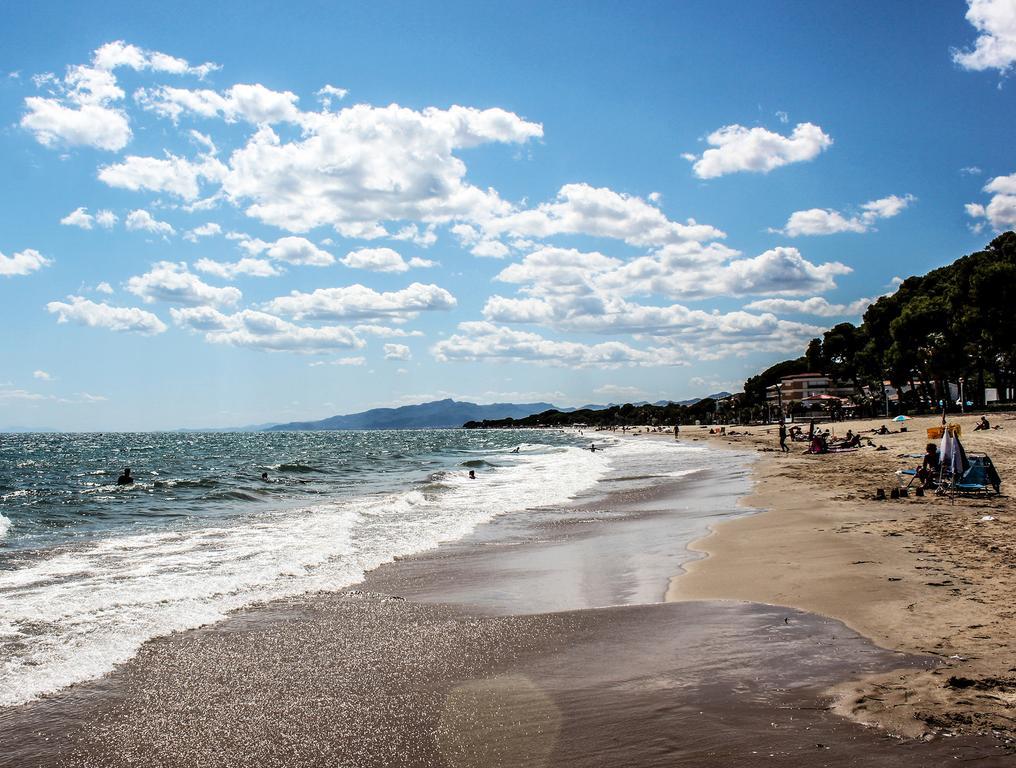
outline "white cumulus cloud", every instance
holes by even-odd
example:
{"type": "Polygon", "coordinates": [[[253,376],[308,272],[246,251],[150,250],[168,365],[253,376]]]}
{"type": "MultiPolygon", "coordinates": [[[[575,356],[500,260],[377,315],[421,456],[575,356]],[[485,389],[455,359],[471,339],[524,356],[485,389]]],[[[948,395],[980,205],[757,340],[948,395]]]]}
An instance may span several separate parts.
{"type": "Polygon", "coordinates": [[[310,293],[294,291],[289,296],[279,297],[269,302],[266,308],[270,311],[300,319],[328,320],[390,317],[395,318],[415,317],[421,311],[449,310],[456,306],[456,300],[448,291],[433,284],[412,283],[407,288],[391,292],[378,292],[359,284],[343,287],[318,289],[310,293]]]}
{"type": "Polygon", "coordinates": [[[991,199],[987,204],[973,203],[968,204],[964,207],[968,215],[976,219],[984,219],[997,231],[1016,227],[1016,172],[1007,176],[1001,176],[993,178],[984,186],[983,190],[991,195],[991,199]]]}
{"type": "Polygon", "coordinates": [[[25,99],[26,112],[20,122],[21,126],[32,133],[38,142],[46,146],[88,146],[109,151],[117,151],[126,146],[133,136],[126,112],[117,105],[126,95],[117,82],[114,70],[120,67],[177,74],[191,74],[202,77],[217,66],[210,64],[192,67],[185,61],[160,52],[144,50],[119,40],[102,46],[93,53],[91,65],[71,65],[62,79],[48,74],[34,78],[37,85],[50,87],[51,95],[46,97],[32,96],[25,99]]]}
{"type": "Polygon", "coordinates": [[[335,260],[334,256],[330,253],[321,249],[305,238],[292,236],[280,238],[267,249],[267,254],[270,258],[293,264],[324,267],[333,264],[335,260]]]}
{"type": "Polygon", "coordinates": [[[242,297],[241,291],[234,287],[215,287],[207,284],[187,269],[187,264],[163,261],[155,264],[150,271],[142,275],[131,277],[127,283],[127,290],[142,298],[147,302],[161,301],[193,306],[204,305],[235,305],[242,297]]]}
{"type": "Polygon", "coordinates": [[[818,125],[810,123],[799,123],[788,137],[761,127],[748,128],[737,124],[725,126],[708,135],[706,139],[711,148],[704,151],[701,156],[688,154],[684,157],[693,162],[693,171],[697,177],[705,179],[714,178],[737,172],[756,172],[767,173],[776,168],[792,163],[812,160],[834,142],[818,125]]]}
{"type": "Polygon", "coordinates": [[[911,193],[902,196],[892,195],[862,204],[858,215],[845,215],[835,210],[817,208],[793,212],[782,230],[774,230],[790,237],[824,235],[846,232],[863,233],[871,231],[878,220],[897,216],[917,199],[911,193]]]}
{"type": "Polygon", "coordinates": [[[340,261],[347,267],[379,272],[404,272],[412,268],[423,268],[435,266],[435,262],[417,257],[412,257],[408,262],[395,250],[388,248],[364,248],[349,253],[340,261]]]}
{"type": "MultiPolygon", "coordinates": [[[[657,246],[694,241],[705,241],[725,237],[724,233],[716,228],[690,220],[684,223],[669,220],[658,208],[639,197],[617,192],[608,188],[598,188],[582,183],[561,186],[555,201],[541,204],[533,209],[518,211],[486,221],[483,226],[486,233],[492,235],[508,234],[519,237],[545,238],[553,235],[568,234],[588,235],[618,239],[635,246],[657,246]]],[[[455,232],[466,242],[480,235],[473,229],[468,227],[455,232]]],[[[504,256],[507,252],[506,248],[501,252],[476,254],[487,256],[504,256]]]]}
{"type": "Polygon", "coordinates": [[[405,361],[411,359],[411,353],[410,348],[406,345],[394,343],[386,343],[384,346],[384,356],[386,360],[396,360],[405,361]]]}
{"type": "Polygon", "coordinates": [[[330,110],[332,105],[333,100],[343,100],[348,94],[348,89],[336,87],[329,84],[319,89],[315,94],[322,104],[325,110],[330,110]]]}
{"type": "Polygon", "coordinates": [[[745,309],[782,314],[803,314],[824,317],[859,317],[874,300],[867,298],[862,298],[846,304],[834,304],[822,297],[813,297],[805,300],[777,299],[764,299],[755,301],[745,305],[745,309]]]}
{"type": "Polygon", "coordinates": [[[501,109],[479,110],[455,105],[446,110],[431,108],[418,111],[394,105],[381,108],[360,104],[332,113],[304,113],[302,138],[287,142],[266,125],[230,158],[230,171],[222,183],[226,195],[236,204],[246,206],[247,215],[294,233],[328,225],[346,237],[376,238],[388,234],[382,223],[390,221],[441,223],[453,218],[488,216],[506,207],[493,191],[480,189],[465,182],[466,165],[454,154],[456,150],[490,142],[519,143],[542,135],[542,127],[501,109]]]}
{"type": "Polygon", "coordinates": [[[52,261],[43,256],[37,251],[33,249],[27,249],[15,253],[11,256],[7,256],[0,252],[0,276],[24,276],[50,265],[52,261]]]}
{"type": "Polygon", "coordinates": [[[218,223],[210,222],[187,231],[184,235],[184,239],[194,243],[201,239],[222,234],[221,226],[218,223]]]}
{"type": "Polygon", "coordinates": [[[159,158],[130,155],[121,162],[101,167],[98,174],[100,180],[112,187],[136,191],[143,190],[168,193],[186,200],[195,200],[200,196],[202,183],[220,181],[226,172],[225,166],[214,157],[204,156],[197,162],[168,153],[165,158],[159,158]]]}
{"type": "Polygon", "coordinates": [[[953,61],[968,70],[977,70],[996,69],[1005,74],[1016,61],[1016,6],[1009,0],[968,0],[967,20],[980,32],[972,50],[952,50],[953,61]]]}
{"type": "Polygon", "coordinates": [[[273,277],[282,274],[281,270],[268,260],[248,257],[244,257],[235,262],[219,262],[205,258],[199,259],[194,266],[198,271],[217,276],[223,279],[232,279],[238,276],[263,277],[273,277]]]}
{"type": "Polygon", "coordinates": [[[189,113],[204,118],[220,117],[229,122],[241,120],[254,124],[287,122],[292,123],[302,123],[302,114],[297,106],[298,97],[290,91],[281,92],[270,89],[260,84],[237,84],[222,93],[206,89],[194,90],[163,86],[151,90],[141,89],[135,93],[135,100],[145,109],[177,122],[182,116],[189,113]]]}
{"type": "Polygon", "coordinates": [[[21,125],[33,133],[39,143],[48,147],[61,145],[76,146],[89,146],[109,151],[118,151],[128,144],[132,135],[126,115],[120,110],[96,104],[85,104],[75,107],[66,106],[55,98],[28,97],[25,101],[28,112],[21,118],[21,125]]]}
{"type": "Polygon", "coordinates": [[[84,229],[89,230],[93,228],[94,221],[94,217],[88,213],[86,207],[78,207],[60,220],[60,224],[66,226],[75,226],[84,229]]]}
{"type": "Polygon", "coordinates": [[[489,361],[533,363],[552,366],[614,368],[622,366],[659,366],[684,365],[688,364],[671,350],[657,349],[642,350],[617,341],[611,341],[593,344],[548,339],[536,333],[508,328],[485,321],[472,321],[459,324],[457,333],[435,344],[430,351],[439,362],[460,361],[480,362],[489,361]]]}
{"type": "Polygon", "coordinates": [[[143,209],[138,209],[130,212],[127,217],[125,223],[126,228],[131,231],[144,231],[163,236],[167,236],[175,234],[175,230],[169,223],[155,219],[149,212],[143,209]]]}
{"type": "Polygon", "coordinates": [[[265,351],[283,351],[305,353],[321,353],[339,349],[351,349],[364,347],[364,342],[349,328],[338,326],[315,327],[301,326],[264,312],[252,310],[245,310],[232,314],[224,314],[211,307],[194,307],[181,309],[171,308],[172,320],[179,326],[203,333],[207,342],[265,351]]]}
{"type": "Polygon", "coordinates": [[[46,305],[47,311],[56,315],[59,323],[73,322],[90,327],[102,328],[120,332],[133,332],[145,335],[153,335],[162,333],[168,328],[157,316],[150,312],[134,307],[116,307],[103,303],[93,302],[80,296],[69,296],[67,302],[52,301],[46,305]]]}

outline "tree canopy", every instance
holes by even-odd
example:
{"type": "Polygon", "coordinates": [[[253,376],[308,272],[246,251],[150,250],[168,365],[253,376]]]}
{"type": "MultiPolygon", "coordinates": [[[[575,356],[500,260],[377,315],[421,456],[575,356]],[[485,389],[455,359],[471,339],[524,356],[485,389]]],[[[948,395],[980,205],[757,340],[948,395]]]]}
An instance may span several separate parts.
{"type": "Polygon", "coordinates": [[[742,407],[750,410],[764,407],[766,388],[783,376],[809,371],[822,372],[854,387],[858,403],[878,403],[886,380],[902,391],[904,405],[915,410],[936,408],[939,400],[950,400],[947,382],[968,381],[965,396],[981,405],[985,387],[998,387],[1000,396],[1016,384],[1016,233],[1009,231],[998,236],[983,250],[961,258],[951,264],[903,281],[894,293],[880,298],[868,307],[860,326],[842,322],[809,343],[803,357],[784,361],[747,380],[742,407]]]}

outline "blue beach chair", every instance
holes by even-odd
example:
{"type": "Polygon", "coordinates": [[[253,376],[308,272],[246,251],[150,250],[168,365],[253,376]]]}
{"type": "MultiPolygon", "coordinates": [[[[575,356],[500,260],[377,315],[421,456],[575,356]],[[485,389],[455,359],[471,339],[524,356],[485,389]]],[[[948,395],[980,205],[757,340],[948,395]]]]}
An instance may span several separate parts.
{"type": "Polygon", "coordinates": [[[967,456],[970,466],[961,476],[955,478],[946,488],[947,492],[991,495],[1000,493],[1001,480],[989,456],[981,453],[968,453],[967,456]]]}

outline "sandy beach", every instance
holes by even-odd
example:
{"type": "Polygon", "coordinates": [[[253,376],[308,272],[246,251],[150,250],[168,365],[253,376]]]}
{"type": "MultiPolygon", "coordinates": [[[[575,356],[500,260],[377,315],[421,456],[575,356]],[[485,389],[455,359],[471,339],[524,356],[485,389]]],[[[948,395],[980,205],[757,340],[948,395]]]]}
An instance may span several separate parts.
{"type": "MultiPolygon", "coordinates": [[[[774,439],[756,428],[750,437],[718,440],[712,468],[686,477],[646,479],[566,506],[499,518],[465,538],[377,568],[352,590],[307,595],[241,611],[225,622],[156,639],[112,675],[0,714],[1,766],[551,766],[758,766],[928,766],[956,759],[1006,766],[1013,758],[1001,739],[950,724],[954,738],[898,739],[941,730],[952,710],[931,696],[953,674],[984,680],[991,670],[1005,674],[985,644],[978,660],[964,639],[978,633],[1000,640],[1003,618],[960,613],[953,586],[930,587],[925,582],[962,581],[956,572],[906,569],[938,566],[932,540],[918,525],[938,501],[927,497],[921,507],[854,502],[853,519],[836,510],[837,474],[830,460],[869,461],[868,453],[820,458],[759,454],[774,439]],[[732,517],[754,470],[758,493],[746,503],[772,511],[721,522],[704,540],[705,526],[732,517]],[[773,484],[811,501],[789,508],[773,484]],[[984,624],[950,640],[942,626],[984,624]],[[829,485],[829,502],[815,496],[808,483],[829,485]]],[[[981,697],[996,694],[973,686],[965,696],[987,717],[981,697]]],[[[913,432],[888,452],[870,453],[878,463],[908,448],[913,432]]]]}
{"type": "MultiPolygon", "coordinates": [[[[965,449],[989,453],[1003,478],[1002,497],[942,497],[932,494],[874,501],[878,487],[889,493],[897,482],[895,471],[921,463],[902,454],[923,454],[927,428],[941,425],[940,417],[916,418],[905,423],[907,431],[883,436],[868,434],[885,452],[868,447],[852,453],[805,456],[803,443],[791,443],[791,454],[779,453],[776,428],[747,428],[748,435],[708,436],[708,430],[686,430],[688,437],[759,451],[755,493],[744,502],[766,512],[717,526],[714,534],[692,546],[708,556],[689,565],[685,574],[672,579],[667,600],[732,599],[790,606],[838,619],[884,648],[933,656],[939,661],[936,668],[877,675],[838,689],[840,713],[909,738],[961,734],[988,734],[1010,745],[1016,733],[1016,612],[1011,601],[1016,585],[1016,549],[1010,528],[1016,517],[1009,489],[1016,474],[1016,417],[996,414],[991,421],[1003,429],[973,432],[976,416],[951,416],[948,422],[961,424],[965,449]]],[[[873,420],[827,424],[842,436],[848,429],[865,433],[891,421],[873,420]]]]}

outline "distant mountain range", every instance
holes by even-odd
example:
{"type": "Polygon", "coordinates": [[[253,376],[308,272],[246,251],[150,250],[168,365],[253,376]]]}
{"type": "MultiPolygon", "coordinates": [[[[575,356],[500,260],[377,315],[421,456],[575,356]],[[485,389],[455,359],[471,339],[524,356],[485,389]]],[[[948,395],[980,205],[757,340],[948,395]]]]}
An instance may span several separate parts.
{"type": "Polygon", "coordinates": [[[489,419],[520,418],[555,408],[551,403],[532,403],[524,404],[498,403],[485,405],[446,399],[431,402],[394,408],[378,408],[355,414],[338,415],[317,421],[295,422],[273,425],[269,431],[313,430],[400,429],[444,428],[461,427],[466,421],[489,419]]]}
{"type": "MultiPolygon", "coordinates": [[[[508,403],[480,404],[445,399],[436,401],[393,408],[378,408],[358,413],[334,416],[320,420],[295,422],[262,426],[267,431],[335,430],[457,428],[469,421],[495,420],[510,418],[517,419],[550,410],[569,412],[577,410],[602,410],[615,404],[561,408],[549,403],[541,402],[520,404],[508,403]]],[[[681,406],[694,404],[705,398],[695,398],[678,402],[681,406]]],[[[707,396],[714,399],[725,397],[730,393],[722,392],[707,396]]],[[[662,400],[653,404],[663,406],[672,401],[662,400]]],[[[644,401],[633,405],[648,404],[644,401]]]]}

